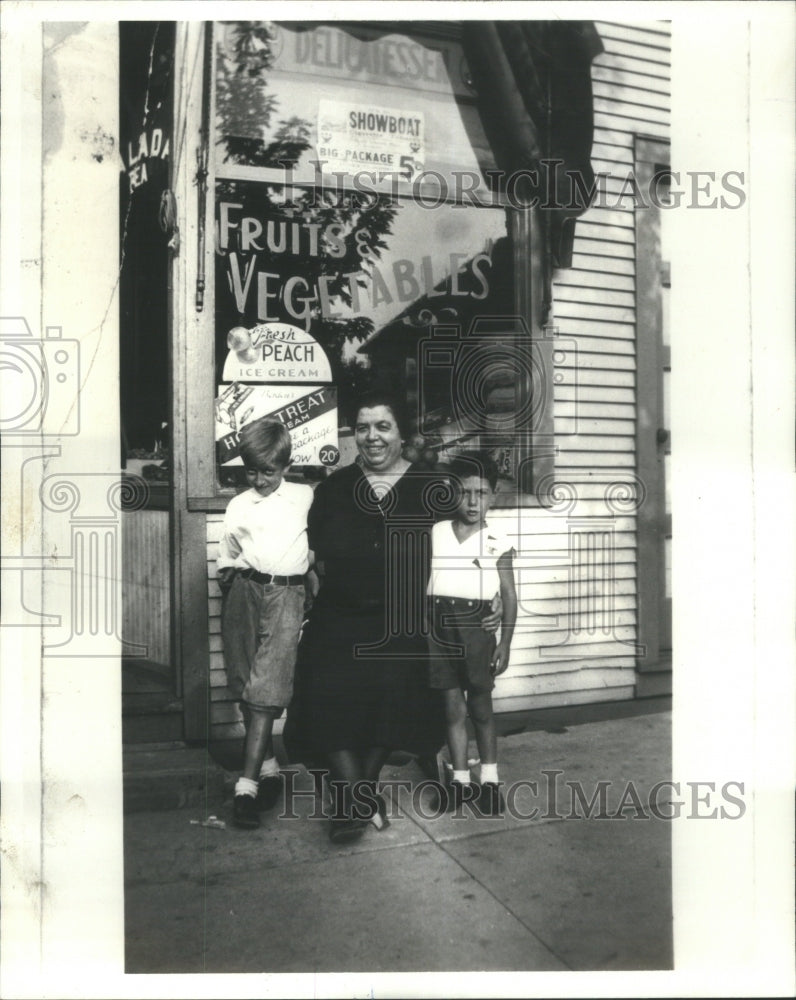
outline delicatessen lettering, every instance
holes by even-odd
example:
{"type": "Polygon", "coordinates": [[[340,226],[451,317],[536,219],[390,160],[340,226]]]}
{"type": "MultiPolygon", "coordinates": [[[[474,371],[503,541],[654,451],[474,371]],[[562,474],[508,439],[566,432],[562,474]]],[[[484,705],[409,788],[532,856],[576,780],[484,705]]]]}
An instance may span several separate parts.
{"type": "Polygon", "coordinates": [[[340,30],[328,27],[317,27],[314,32],[296,33],[293,60],[296,65],[306,64],[322,69],[332,69],[355,74],[394,77],[403,81],[412,80],[445,83],[448,77],[445,61],[448,54],[446,49],[436,49],[407,39],[377,38],[361,40],[340,30]]]}

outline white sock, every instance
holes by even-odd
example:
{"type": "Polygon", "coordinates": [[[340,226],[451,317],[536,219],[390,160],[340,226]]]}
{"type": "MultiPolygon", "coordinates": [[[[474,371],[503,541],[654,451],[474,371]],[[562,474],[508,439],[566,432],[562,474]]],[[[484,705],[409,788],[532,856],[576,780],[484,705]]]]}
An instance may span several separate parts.
{"type": "Polygon", "coordinates": [[[262,762],[260,770],[259,777],[262,778],[280,775],[280,768],[276,757],[272,757],[262,762]]]}
{"type": "Polygon", "coordinates": [[[235,787],[235,795],[248,795],[256,798],[258,790],[258,782],[241,776],[237,781],[235,787]]]}
{"type": "Polygon", "coordinates": [[[481,763],[480,776],[481,783],[491,783],[495,784],[499,783],[498,772],[498,767],[497,763],[487,764],[481,763]]]}
{"type": "Polygon", "coordinates": [[[469,770],[466,769],[461,771],[454,769],[452,775],[452,779],[453,781],[463,785],[469,785],[471,780],[469,770]]]}

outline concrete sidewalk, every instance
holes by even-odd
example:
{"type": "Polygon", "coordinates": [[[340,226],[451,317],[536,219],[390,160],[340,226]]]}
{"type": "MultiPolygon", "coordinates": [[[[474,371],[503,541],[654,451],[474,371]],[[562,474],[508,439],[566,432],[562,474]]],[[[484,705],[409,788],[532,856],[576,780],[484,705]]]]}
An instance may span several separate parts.
{"type": "Polygon", "coordinates": [[[258,831],[240,831],[231,826],[231,804],[125,815],[126,972],[273,972],[668,969],[672,967],[671,824],[650,814],[649,789],[670,776],[670,712],[507,736],[499,744],[501,779],[512,792],[513,815],[488,820],[471,815],[434,817],[430,797],[413,794],[424,778],[415,762],[385,769],[384,778],[411,782],[412,789],[391,787],[394,820],[381,833],[369,826],[360,842],[343,847],[328,843],[326,820],[309,818],[317,808],[310,776],[300,767],[290,776],[296,820],[268,813],[258,831]],[[607,819],[588,818],[573,785],[590,801],[603,782],[607,819]],[[193,824],[210,812],[227,822],[225,830],[193,824]]]}

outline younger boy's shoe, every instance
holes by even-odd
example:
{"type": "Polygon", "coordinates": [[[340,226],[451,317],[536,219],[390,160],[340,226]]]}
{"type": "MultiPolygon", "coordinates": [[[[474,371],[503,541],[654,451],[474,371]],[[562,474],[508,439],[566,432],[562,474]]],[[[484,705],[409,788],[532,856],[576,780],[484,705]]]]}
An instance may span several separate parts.
{"type": "Polygon", "coordinates": [[[233,800],[233,824],[237,827],[244,829],[257,829],[260,825],[260,820],[257,805],[257,801],[254,796],[246,794],[236,794],[233,800]]]}
{"type": "Polygon", "coordinates": [[[263,812],[271,810],[276,804],[279,799],[282,788],[282,780],[281,775],[274,775],[265,777],[259,779],[256,800],[256,805],[259,812],[263,812]]]}
{"type": "Polygon", "coordinates": [[[478,804],[478,786],[474,784],[464,784],[452,780],[447,787],[447,805],[445,811],[449,813],[460,813],[470,811],[465,809],[466,804],[471,803],[478,804]]]}
{"type": "Polygon", "coordinates": [[[495,817],[503,815],[505,808],[505,801],[499,785],[495,783],[487,782],[479,786],[477,798],[477,807],[480,813],[486,817],[495,817]]]}

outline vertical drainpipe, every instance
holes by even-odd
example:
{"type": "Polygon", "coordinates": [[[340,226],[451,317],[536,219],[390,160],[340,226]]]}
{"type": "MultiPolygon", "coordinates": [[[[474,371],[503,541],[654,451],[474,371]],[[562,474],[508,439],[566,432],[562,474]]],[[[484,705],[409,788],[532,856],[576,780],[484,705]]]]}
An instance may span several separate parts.
{"type": "MultiPolygon", "coordinates": [[[[544,329],[550,325],[552,318],[552,277],[551,224],[550,207],[542,212],[543,240],[543,296],[541,325],[544,329]]],[[[552,157],[552,75],[549,67],[549,52],[544,71],[545,75],[544,83],[545,103],[545,145],[544,154],[548,163],[547,171],[552,157]]],[[[557,198],[557,188],[554,178],[553,187],[553,193],[557,198]]],[[[546,24],[543,28],[544,36],[549,33],[546,24]]]]}
{"type": "Polygon", "coordinates": [[[199,195],[198,228],[197,250],[198,256],[195,302],[197,312],[202,312],[204,305],[204,298],[206,282],[205,257],[206,243],[206,230],[205,217],[206,213],[210,123],[212,49],[213,39],[212,22],[204,22],[204,47],[203,70],[201,136],[198,157],[197,180],[199,195]]]}

